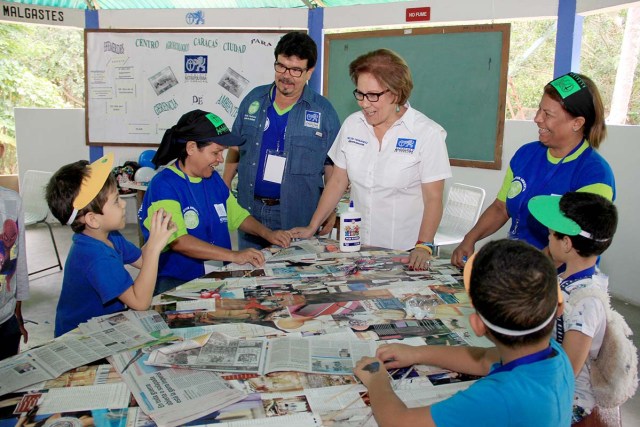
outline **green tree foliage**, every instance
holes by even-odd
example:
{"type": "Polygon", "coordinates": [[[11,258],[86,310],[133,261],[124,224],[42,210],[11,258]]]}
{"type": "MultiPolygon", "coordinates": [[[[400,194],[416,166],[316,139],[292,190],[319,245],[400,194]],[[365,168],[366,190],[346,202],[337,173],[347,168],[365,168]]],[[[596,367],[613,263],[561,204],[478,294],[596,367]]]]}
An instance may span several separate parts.
{"type": "Polygon", "coordinates": [[[556,20],[544,20],[522,21],[512,23],[511,29],[509,63],[509,73],[507,95],[507,119],[531,119],[536,111],[542,94],[542,90],[545,84],[553,78],[553,72],[556,30],[556,20]]]}
{"type": "Polygon", "coordinates": [[[0,111],[0,141],[6,145],[5,157],[0,162],[0,174],[17,173],[14,111],[14,107],[69,108],[84,107],[84,71],[82,31],[78,30],[43,26],[0,23],[0,97],[2,104],[0,111]]]}
{"type": "MultiPolygon", "coordinates": [[[[537,20],[512,22],[509,67],[509,83],[507,91],[507,119],[532,119],[537,109],[544,85],[552,79],[553,75],[556,35],[556,19],[552,20],[537,20]]],[[[588,16],[584,18],[581,51],[580,72],[592,78],[599,88],[605,108],[605,117],[609,113],[626,21],[627,8],[588,16]]],[[[633,78],[633,91],[627,115],[627,124],[640,125],[640,67],[638,67],[633,78]]]]}
{"type": "MultiPolygon", "coordinates": [[[[600,90],[605,109],[605,116],[609,113],[621,51],[621,46],[627,20],[627,9],[588,16],[584,19],[581,53],[581,71],[594,79],[600,90]]],[[[640,125],[640,65],[634,71],[632,92],[627,113],[627,125],[640,125]]]]}

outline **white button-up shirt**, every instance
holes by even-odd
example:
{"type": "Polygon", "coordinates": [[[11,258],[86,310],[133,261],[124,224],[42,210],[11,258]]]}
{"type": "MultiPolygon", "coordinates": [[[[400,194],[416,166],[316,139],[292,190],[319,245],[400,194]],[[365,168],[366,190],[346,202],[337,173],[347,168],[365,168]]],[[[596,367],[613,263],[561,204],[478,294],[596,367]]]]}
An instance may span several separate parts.
{"type": "Polygon", "coordinates": [[[354,113],[346,119],[329,153],[336,166],[346,169],[351,185],[351,197],[354,201],[355,210],[362,214],[361,239],[363,244],[402,250],[407,250],[414,247],[418,237],[424,209],[421,184],[442,180],[452,176],[445,140],[446,132],[441,126],[407,104],[408,109],[402,117],[396,121],[386,133],[380,145],[375,135],[373,127],[367,123],[362,111],[354,113]]]}

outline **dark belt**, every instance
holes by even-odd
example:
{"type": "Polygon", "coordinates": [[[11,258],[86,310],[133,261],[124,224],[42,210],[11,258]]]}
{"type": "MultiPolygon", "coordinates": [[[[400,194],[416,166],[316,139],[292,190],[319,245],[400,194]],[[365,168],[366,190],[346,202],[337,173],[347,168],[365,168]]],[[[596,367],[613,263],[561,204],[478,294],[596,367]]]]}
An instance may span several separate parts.
{"type": "Polygon", "coordinates": [[[280,203],[280,199],[270,198],[261,197],[257,196],[254,196],[254,199],[257,200],[261,201],[264,205],[268,206],[272,206],[279,205],[280,203]]]}

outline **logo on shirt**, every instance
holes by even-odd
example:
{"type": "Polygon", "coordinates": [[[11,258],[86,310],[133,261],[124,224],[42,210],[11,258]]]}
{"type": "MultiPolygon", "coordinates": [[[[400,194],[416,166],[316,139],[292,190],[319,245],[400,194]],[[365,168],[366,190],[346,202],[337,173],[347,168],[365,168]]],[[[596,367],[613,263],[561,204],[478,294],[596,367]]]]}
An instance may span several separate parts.
{"type": "Polygon", "coordinates": [[[509,188],[507,195],[507,198],[512,199],[516,197],[524,191],[526,190],[526,182],[523,178],[519,177],[515,177],[512,181],[509,188]]]}
{"type": "Polygon", "coordinates": [[[394,152],[411,154],[414,152],[416,145],[416,140],[414,139],[402,138],[398,138],[394,152]]]}
{"type": "Polygon", "coordinates": [[[359,146],[363,146],[367,145],[368,141],[358,139],[358,138],[347,136],[347,143],[359,145],[359,146]]]}
{"type": "Polygon", "coordinates": [[[319,129],[320,125],[320,120],[321,114],[318,112],[311,111],[307,110],[305,110],[305,119],[304,126],[316,129],[319,129]]]}
{"type": "Polygon", "coordinates": [[[227,214],[226,209],[224,204],[214,204],[214,207],[218,216],[220,220],[220,223],[227,223],[227,214]]]}
{"type": "Polygon", "coordinates": [[[3,250],[0,250],[0,265],[1,269],[0,280],[0,291],[6,286],[6,291],[10,291],[11,282],[10,282],[16,270],[17,265],[18,247],[18,236],[19,238],[18,226],[15,220],[9,218],[4,221],[2,232],[0,234],[0,239],[3,243],[3,250]]]}
{"type": "Polygon", "coordinates": [[[260,103],[257,101],[255,101],[251,103],[248,109],[248,114],[253,115],[258,111],[260,107],[260,103]]]}
{"type": "Polygon", "coordinates": [[[192,230],[198,227],[199,223],[199,216],[197,210],[191,207],[187,207],[183,212],[183,216],[186,228],[192,230]]]}

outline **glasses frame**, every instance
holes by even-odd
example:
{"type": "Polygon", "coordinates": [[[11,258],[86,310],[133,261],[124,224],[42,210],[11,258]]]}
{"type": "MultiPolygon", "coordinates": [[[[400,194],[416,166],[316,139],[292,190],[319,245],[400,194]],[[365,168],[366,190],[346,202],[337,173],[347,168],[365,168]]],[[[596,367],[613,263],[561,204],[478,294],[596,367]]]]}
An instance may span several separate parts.
{"type": "Polygon", "coordinates": [[[391,91],[389,90],[391,89],[386,89],[385,91],[379,92],[373,92],[363,93],[358,90],[359,89],[354,89],[352,93],[353,93],[354,97],[357,101],[362,101],[366,98],[369,102],[375,102],[379,101],[380,97],[385,94],[391,91]],[[373,97],[374,99],[371,98],[373,97]]]}
{"type": "Polygon", "coordinates": [[[301,77],[307,70],[308,72],[308,68],[304,68],[304,69],[296,67],[291,68],[287,67],[283,64],[277,61],[275,62],[274,63],[274,70],[280,74],[285,74],[287,71],[293,77],[301,77]],[[279,71],[277,67],[282,67],[284,71],[279,71]]]}

